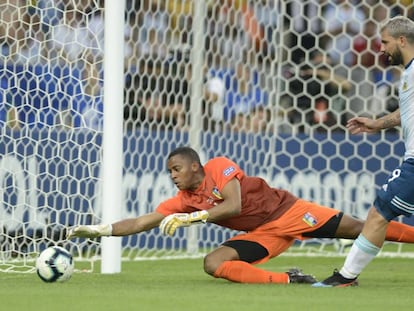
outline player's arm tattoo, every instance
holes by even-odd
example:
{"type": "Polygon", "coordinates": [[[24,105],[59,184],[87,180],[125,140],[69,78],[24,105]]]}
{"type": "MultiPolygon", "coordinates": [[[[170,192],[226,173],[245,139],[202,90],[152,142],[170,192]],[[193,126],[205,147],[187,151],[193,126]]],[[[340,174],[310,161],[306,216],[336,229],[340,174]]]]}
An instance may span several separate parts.
{"type": "Polygon", "coordinates": [[[383,120],[382,129],[392,128],[401,124],[401,119],[399,111],[399,108],[398,110],[384,117],[383,120]]]}

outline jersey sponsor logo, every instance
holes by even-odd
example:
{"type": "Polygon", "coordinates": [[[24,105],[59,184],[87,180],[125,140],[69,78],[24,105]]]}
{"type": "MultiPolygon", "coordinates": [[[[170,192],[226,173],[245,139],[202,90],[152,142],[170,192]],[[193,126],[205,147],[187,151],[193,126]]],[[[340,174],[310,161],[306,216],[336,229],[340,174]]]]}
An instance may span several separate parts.
{"type": "Polygon", "coordinates": [[[227,168],[223,171],[224,176],[228,176],[235,171],[235,168],[236,167],[232,166],[227,168]]]}
{"type": "Polygon", "coordinates": [[[311,213],[307,212],[304,216],[302,220],[311,227],[315,226],[317,224],[317,220],[316,219],[311,213]]]}

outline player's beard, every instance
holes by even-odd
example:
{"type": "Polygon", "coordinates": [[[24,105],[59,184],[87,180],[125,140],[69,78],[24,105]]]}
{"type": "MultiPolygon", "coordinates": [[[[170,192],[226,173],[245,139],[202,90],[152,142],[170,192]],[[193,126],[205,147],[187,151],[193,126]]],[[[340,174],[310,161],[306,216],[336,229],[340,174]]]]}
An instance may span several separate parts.
{"type": "Polygon", "coordinates": [[[388,54],[388,58],[390,65],[394,65],[398,66],[403,64],[403,57],[401,52],[399,48],[397,47],[392,54],[388,54]]]}

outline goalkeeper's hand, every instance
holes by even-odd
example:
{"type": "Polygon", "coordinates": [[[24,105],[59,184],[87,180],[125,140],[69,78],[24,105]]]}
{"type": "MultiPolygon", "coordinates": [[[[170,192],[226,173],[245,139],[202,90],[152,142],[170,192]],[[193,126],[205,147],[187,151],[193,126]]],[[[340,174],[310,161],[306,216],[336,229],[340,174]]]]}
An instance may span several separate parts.
{"type": "Polygon", "coordinates": [[[112,234],[112,226],[109,224],[105,225],[81,225],[72,227],[67,229],[66,238],[69,239],[77,237],[86,238],[94,238],[102,236],[111,236],[112,234]]]}
{"type": "Polygon", "coordinates": [[[160,224],[159,227],[162,233],[168,235],[172,236],[175,232],[178,227],[184,227],[200,223],[206,223],[207,219],[208,219],[209,215],[208,211],[204,210],[191,213],[178,213],[172,214],[164,218],[160,224]]]}

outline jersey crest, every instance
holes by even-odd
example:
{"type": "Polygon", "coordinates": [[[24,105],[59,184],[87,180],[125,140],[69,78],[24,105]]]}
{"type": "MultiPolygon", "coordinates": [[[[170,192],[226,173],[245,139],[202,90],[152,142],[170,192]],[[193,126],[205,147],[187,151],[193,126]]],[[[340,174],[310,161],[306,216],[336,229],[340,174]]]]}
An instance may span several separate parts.
{"type": "Polygon", "coordinates": [[[404,82],[403,80],[402,87],[402,91],[406,91],[408,88],[408,84],[406,80],[404,82]]]}
{"type": "Polygon", "coordinates": [[[316,217],[314,217],[311,213],[307,212],[304,216],[302,220],[311,227],[313,227],[317,224],[317,220],[316,217]]]}
{"type": "Polygon", "coordinates": [[[220,192],[219,191],[217,187],[213,187],[212,193],[214,197],[215,197],[221,200],[223,199],[220,192]]]}

